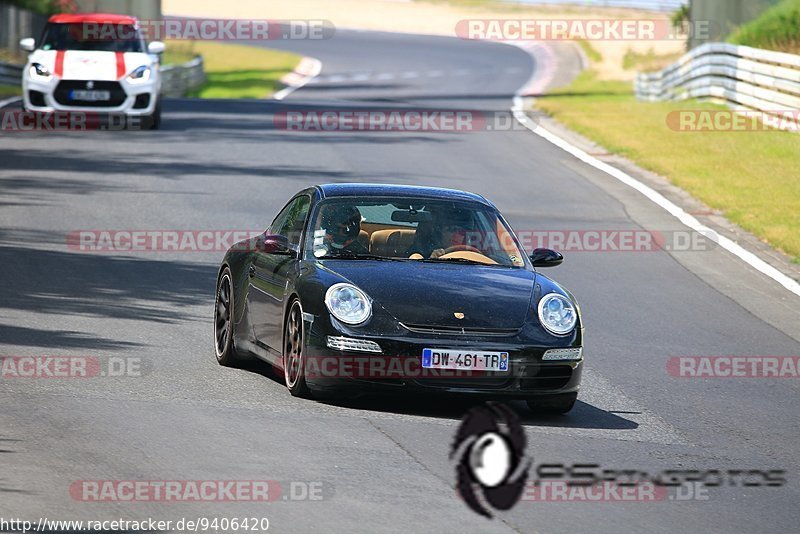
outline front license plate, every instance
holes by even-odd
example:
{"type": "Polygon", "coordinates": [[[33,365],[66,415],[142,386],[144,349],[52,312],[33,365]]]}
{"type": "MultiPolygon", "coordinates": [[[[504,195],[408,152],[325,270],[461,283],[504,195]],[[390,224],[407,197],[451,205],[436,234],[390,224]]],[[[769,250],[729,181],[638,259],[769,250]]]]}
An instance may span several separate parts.
{"type": "Polygon", "coordinates": [[[442,349],[424,348],[422,358],[422,368],[483,371],[508,371],[509,361],[509,356],[507,352],[488,352],[458,349],[442,349]]]}
{"type": "Polygon", "coordinates": [[[111,99],[110,91],[86,90],[73,90],[70,94],[70,100],[93,101],[107,101],[111,99]]]}

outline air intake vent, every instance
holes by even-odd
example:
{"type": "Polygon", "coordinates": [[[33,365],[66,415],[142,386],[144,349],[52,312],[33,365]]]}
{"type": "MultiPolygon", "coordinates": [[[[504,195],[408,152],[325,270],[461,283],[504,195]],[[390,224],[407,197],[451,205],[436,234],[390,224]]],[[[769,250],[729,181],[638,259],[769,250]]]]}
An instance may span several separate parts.
{"type": "Polygon", "coordinates": [[[402,325],[411,332],[426,334],[469,336],[504,337],[508,337],[516,335],[520,329],[487,329],[462,327],[436,326],[412,324],[404,324],[402,325]]]}

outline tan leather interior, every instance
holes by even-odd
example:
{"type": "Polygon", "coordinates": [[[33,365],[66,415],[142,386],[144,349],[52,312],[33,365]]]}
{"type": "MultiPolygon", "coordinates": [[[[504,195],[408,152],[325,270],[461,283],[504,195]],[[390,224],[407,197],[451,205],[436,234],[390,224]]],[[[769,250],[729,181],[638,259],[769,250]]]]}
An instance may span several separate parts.
{"type": "Polygon", "coordinates": [[[413,244],[416,231],[413,229],[404,230],[394,229],[380,230],[373,232],[370,238],[370,252],[377,255],[389,257],[405,257],[408,250],[413,244]]]}
{"type": "Polygon", "coordinates": [[[367,249],[369,248],[370,238],[370,237],[369,233],[363,230],[361,230],[357,239],[357,241],[367,249]]]}

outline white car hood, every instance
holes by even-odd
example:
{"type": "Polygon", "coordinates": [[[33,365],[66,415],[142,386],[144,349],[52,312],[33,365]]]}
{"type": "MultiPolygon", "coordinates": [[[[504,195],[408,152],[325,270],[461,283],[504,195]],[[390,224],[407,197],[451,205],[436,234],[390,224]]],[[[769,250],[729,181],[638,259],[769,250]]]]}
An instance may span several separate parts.
{"type": "Polygon", "coordinates": [[[61,79],[80,80],[116,81],[128,75],[135,69],[143,65],[152,65],[153,59],[147,53],[126,52],[88,51],[70,51],[60,52],[52,50],[36,50],[30,57],[30,62],[36,62],[41,64],[61,79]]]}

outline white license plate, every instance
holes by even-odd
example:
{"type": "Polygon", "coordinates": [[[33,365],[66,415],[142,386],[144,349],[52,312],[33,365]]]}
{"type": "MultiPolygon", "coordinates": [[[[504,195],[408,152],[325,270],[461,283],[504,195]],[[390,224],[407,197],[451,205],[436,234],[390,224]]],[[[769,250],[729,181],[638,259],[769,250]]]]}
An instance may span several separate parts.
{"type": "Polygon", "coordinates": [[[111,99],[110,91],[88,90],[73,90],[70,95],[71,100],[92,101],[107,101],[111,99]]]}
{"type": "Polygon", "coordinates": [[[468,370],[481,371],[509,371],[509,356],[507,352],[489,352],[459,349],[444,349],[424,348],[422,356],[422,367],[436,369],[468,370]]]}

